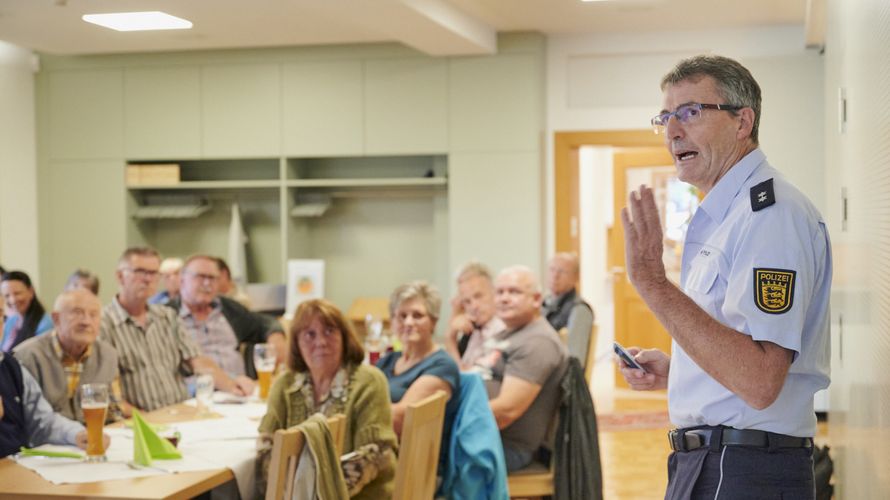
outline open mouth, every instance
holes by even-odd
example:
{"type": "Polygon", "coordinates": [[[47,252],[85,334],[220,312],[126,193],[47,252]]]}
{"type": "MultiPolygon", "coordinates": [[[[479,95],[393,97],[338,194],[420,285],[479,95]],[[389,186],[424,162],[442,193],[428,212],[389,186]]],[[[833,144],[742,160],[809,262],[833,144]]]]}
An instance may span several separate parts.
{"type": "Polygon", "coordinates": [[[699,153],[697,151],[687,150],[678,152],[675,156],[679,161],[685,161],[690,160],[698,156],[699,153]]]}

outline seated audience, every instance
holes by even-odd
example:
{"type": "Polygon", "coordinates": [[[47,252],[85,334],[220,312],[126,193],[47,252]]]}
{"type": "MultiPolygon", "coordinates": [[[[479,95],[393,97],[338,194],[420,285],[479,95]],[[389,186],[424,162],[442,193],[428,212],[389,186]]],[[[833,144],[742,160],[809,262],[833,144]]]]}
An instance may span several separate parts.
{"type": "Polygon", "coordinates": [[[545,319],[540,316],[541,293],[534,273],[524,265],[505,268],[495,279],[496,313],[507,329],[486,342],[486,354],[477,360],[476,369],[482,374],[490,400],[490,406],[500,429],[508,471],[514,471],[531,463],[537,450],[546,443],[548,428],[558,407],[560,396],[560,383],[567,366],[567,352],[556,332],[545,319]]]}
{"type": "Polygon", "coordinates": [[[339,413],[345,416],[345,434],[344,453],[354,452],[340,460],[351,498],[374,499],[389,498],[392,494],[395,466],[396,437],[392,427],[387,380],[380,371],[363,363],[364,352],[350,324],[336,307],[326,300],[317,299],[303,302],[298,306],[291,324],[287,362],[288,370],[276,379],[270,391],[267,412],[259,427],[261,435],[258,445],[260,449],[258,483],[265,483],[267,461],[274,431],[299,424],[316,412],[329,417],[339,413]]]}
{"type": "Polygon", "coordinates": [[[65,291],[81,288],[89,291],[98,296],[99,292],[99,277],[85,269],[76,269],[69,277],[64,288],[65,291]]]}
{"type": "Polygon", "coordinates": [[[183,328],[175,311],[163,305],[149,305],[147,300],[154,293],[160,264],[159,254],[153,249],[145,247],[133,247],[126,250],[119,259],[116,275],[120,291],[103,310],[99,337],[111,344],[117,351],[123,397],[130,404],[140,409],[149,411],[183,401],[190,397],[183,377],[187,373],[203,372],[213,374],[216,389],[244,396],[254,387],[246,387],[229,377],[210,359],[201,355],[197,346],[183,328]]]}
{"type": "Polygon", "coordinates": [[[579,263],[577,255],[564,252],[555,255],[549,262],[547,276],[547,285],[550,293],[544,300],[542,307],[542,313],[557,332],[565,328],[569,353],[578,358],[581,363],[582,367],[586,366],[586,359],[594,317],[593,310],[578,294],[576,290],[576,285],[579,278],[579,263]]]}
{"type": "Polygon", "coordinates": [[[236,379],[246,392],[252,391],[253,383],[257,376],[253,363],[253,346],[258,343],[269,343],[275,346],[279,359],[283,362],[287,348],[285,337],[281,326],[270,318],[250,311],[233,299],[219,295],[217,286],[221,274],[217,258],[205,255],[196,255],[187,259],[182,272],[181,301],[172,301],[166,304],[176,310],[184,327],[204,355],[212,359],[230,376],[236,379]]]}
{"type": "Polygon", "coordinates": [[[7,316],[0,345],[1,352],[10,352],[16,346],[29,338],[43,334],[53,328],[51,317],[46,312],[36,295],[29,276],[21,271],[10,271],[3,274],[0,278],[0,289],[7,308],[7,316]]]}
{"type": "MultiPolygon", "coordinates": [[[[389,353],[376,364],[387,376],[392,404],[393,423],[396,432],[400,436],[408,404],[422,400],[440,390],[448,395],[443,425],[442,442],[446,444],[450,442],[450,434],[455,414],[459,405],[460,378],[458,366],[446,352],[433,342],[433,336],[440,309],[441,299],[436,289],[424,281],[416,281],[397,287],[390,297],[390,307],[393,328],[402,345],[402,351],[389,353]]],[[[447,455],[447,446],[441,446],[440,467],[444,465],[447,455]]]]}
{"type": "MultiPolygon", "coordinates": [[[[86,431],[82,424],[55,413],[49,403],[43,398],[39,386],[27,369],[22,368],[15,358],[0,352],[0,458],[17,453],[21,447],[32,447],[47,444],[72,445],[85,449],[87,441],[86,431]]],[[[3,324],[3,307],[0,303],[0,325],[3,324]]],[[[106,449],[110,441],[104,434],[106,449]]]]}
{"type": "Polygon", "coordinates": [[[494,287],[491,274],[487,267],[477,262],[470,262],[460,272],[457,279],[458,293],[452,303],[452,316],[445,338],[445,349],[458,363],[462,370],[471,370],[478,357],[484,353],[483,345],[485,341],[504,329],[504,324],[495,314],[494,287]]]}
{"type": "Polygon", "coordinates": [[[242,305],[246,308],[251,309],[251,304],[250,299],[241,286],[232,279],[231,271],[226,261],[220,257],[215,257],[220,270],[220,277],[218,283],[218,291],[219,295],[233,299],[242,305]]]}
{"type": "Polygon", "coordinates": [[[159,270],[162,283],[164,289],[152,296],[149,300],[149,304],[166,304],[172,300],[178,299],[181,285],[181,271],[183,264],[182,259],[175,257],[169,257],[162,260],[159,270]]]}
{"type": "Polygon", "coordinates": [[[56,328],[48,334],[30,339],[14,349],[15,358],[36,378],[44,396],[56,412],[68,418],[84,422],[78,391],[81,384],[98,383],[107,384],[111,391],[112,399],[107,418],[112,421],[120,417],[122,409],[129,416],[129,408],[122,408],[118,404],[121,400],[117,351],[109,344],[98,339],[102,306],[98,298],[91,291],[77,289],[61,293],[55,302],[52,315],[56,328]]]}

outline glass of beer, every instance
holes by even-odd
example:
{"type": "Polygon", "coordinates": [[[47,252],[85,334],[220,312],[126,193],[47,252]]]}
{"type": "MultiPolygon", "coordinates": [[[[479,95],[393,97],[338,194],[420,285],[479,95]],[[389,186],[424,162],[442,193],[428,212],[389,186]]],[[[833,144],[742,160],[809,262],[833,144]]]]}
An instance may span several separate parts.
{"type": "Polygon", "coordinates": [[[259,394],[260,399],[264,400],[268,397],[273,371],[274,373],[277,358],[277,354],[273,345],[265,343],[254,344],[253,356],[254,364],[258,376],[259,394]]]}
{"type": "Polygon", "coordinates": [[[90,462],[102,462],[106,460],[103,438],[103,431],[109,403],[109,390],[106,384],[93,383],[95,384],[85,384],[80,387],[81,406],[87,431],[87,437],[86,460],[90,462]]]}

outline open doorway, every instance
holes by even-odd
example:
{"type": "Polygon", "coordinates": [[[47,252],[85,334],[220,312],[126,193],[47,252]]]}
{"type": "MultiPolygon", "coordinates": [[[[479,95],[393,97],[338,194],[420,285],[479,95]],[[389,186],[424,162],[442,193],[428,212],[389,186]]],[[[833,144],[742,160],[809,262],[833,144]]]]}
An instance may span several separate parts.
{"type": "Polygon", "coordinates": [[[610,394],[624,385],[611,360],[611,343],[616,339],[626,345],[652,346],[670,351],[670,338],[639,298],[624,276],[623,230],[620,226],[620,209],[626,205],[627,193],[644,182],[657,188],[666,209],[663,217],[666,224],[666,257],[673,260],[666,264],[679,275],[678,244],[682,239],[682,223],[689,209],[688,191],[677,183],[670,155],[666,151],[660,137],[647,130],[632,131],[562,132],[555,135],[555,206],[556,251],[576,251],[581,261],[580,293],[594,308],[598,330],[594,370],[591,388],[594,394],[610,394]]]}

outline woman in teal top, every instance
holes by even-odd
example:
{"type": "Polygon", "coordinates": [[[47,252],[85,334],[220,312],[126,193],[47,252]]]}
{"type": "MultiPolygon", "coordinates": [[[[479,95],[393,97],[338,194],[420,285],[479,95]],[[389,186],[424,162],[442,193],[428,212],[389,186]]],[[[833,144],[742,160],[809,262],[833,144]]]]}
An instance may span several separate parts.
{"type": "Polygon", "coordinates": [[[4,352],[11,352],[13,348],[25,340],[42,334],[52,329],[54,325],[51,318],[38,299],[34,290],[29,276],[21,271],[10,271],[3,274],[0,280],[0,292],[5,303],[8,315],[3,330],[3,336],[0,342],[0,349],[4,352]]]}
{"type": "Polygon", "coordinates": [[[407,406],[441,390],[448,395],[443,426],[440,466],[444,465],[453,421],[459,405],[460,393],[460,373],[456,363],[444,350],[433,342],[433,335],[439,314],[441,299],[436,289],[424,281],[415,281],[398,287],[391,296],[390,307],[393,328],[403,346],[403,351],[391,353],[380,360],[377,365],[385,374],[389,383],[393,422],[396,432],[400,435],[407,406]]]}

